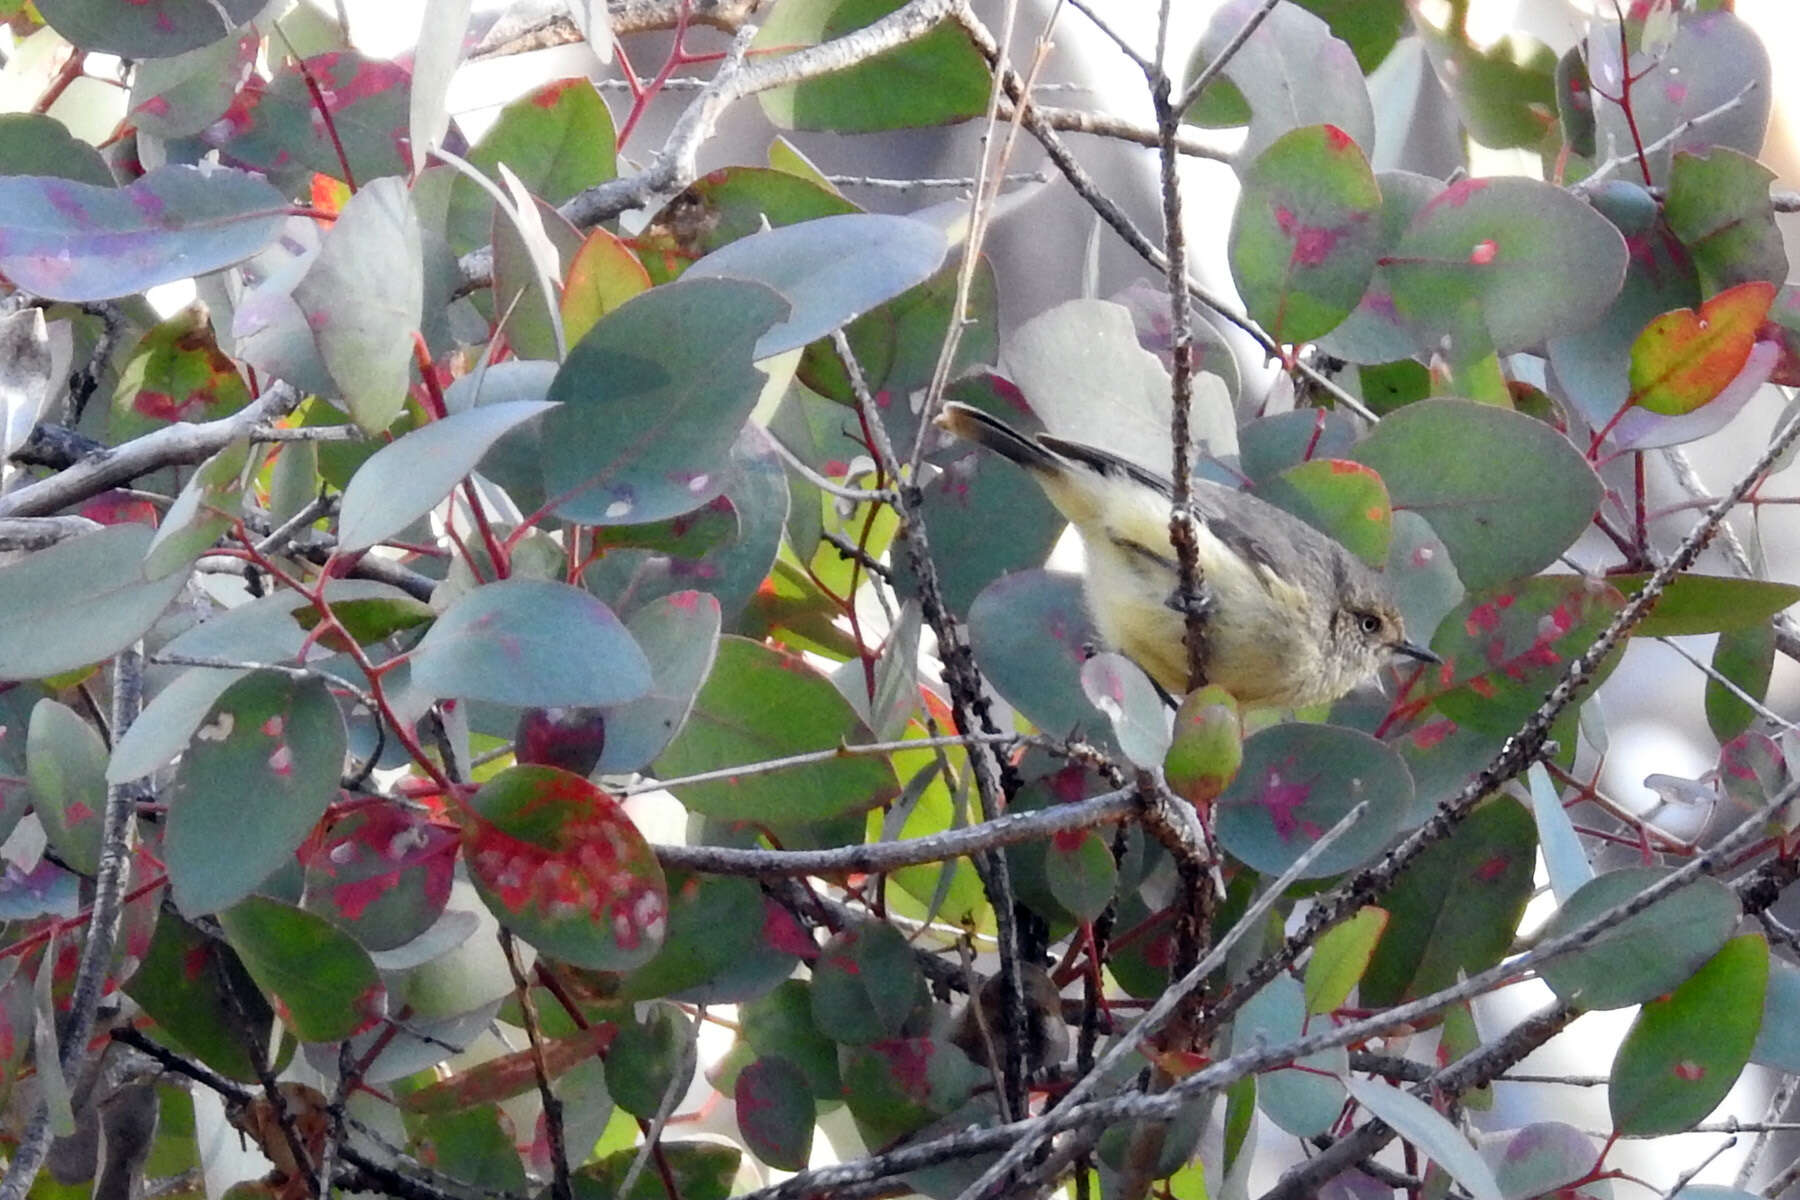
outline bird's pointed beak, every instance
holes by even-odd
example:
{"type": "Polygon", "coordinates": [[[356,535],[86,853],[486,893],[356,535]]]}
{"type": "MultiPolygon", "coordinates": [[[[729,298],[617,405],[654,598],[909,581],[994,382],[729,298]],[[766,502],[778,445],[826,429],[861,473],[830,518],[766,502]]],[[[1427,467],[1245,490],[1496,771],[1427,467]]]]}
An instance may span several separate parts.
{"type": "Polygon", "coordinates": [[[1429,649],[1411,642],[1403,641],[1391,644],[1388,648],[1393,652],[1416,660],[1422,663],[1437,665],[1442,665],[1443,660],[1429,649]]]}

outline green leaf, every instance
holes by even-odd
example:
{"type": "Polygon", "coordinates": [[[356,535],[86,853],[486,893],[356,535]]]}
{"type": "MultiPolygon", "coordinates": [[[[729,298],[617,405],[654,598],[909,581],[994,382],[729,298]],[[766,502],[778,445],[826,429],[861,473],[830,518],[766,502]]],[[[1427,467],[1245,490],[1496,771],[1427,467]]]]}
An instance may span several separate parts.
{"type": "Polygon", "coordinates": [[[410,432],[380,448],[356,471],[344,493],[340,513],[339,546],[346,553],[365,549],[395,535],[428,512],[475,469],[489,449],[513,428],[555,407],[548,401],[521,400],[488,404],[449,415],[410,432]]]}
{"type": "MultiPolygon", "coordinates": [[[[1618,1008],[1651,1000],[1680,984],[1725,943],[1741,912],[1733,892],[1716,880],[1701,878],[1605,931],[1584,947],[1547,962],[1539,969],[1542,979],[1559,997],[1591,1010],[1618,1008]]],[[[1564,934],[1635,896],[1668,873],[1656,868],[1632,867],[1601,874],[1578,891],[1545,924],[1539,936],[1546,939],[1564,934]]]]}
{"type": "Polygon", "coordinates": [[[595,769],[607,774],[643,769],[662,752],[683,726],[701,686],[711,671],[718,651],[721,617],[718,600],[707,592],[686,591],[656,598],[632,615],[626,629],[644,651],[654,676],[648,693],[639,699],[604,708],[605,742],[595,769]]]}
{"type": "Polygon", "coordinates": [[[1102,715],[1085,699],[1080,683],[1081,669],[1088,652],[1100,642],[1085,613],[1080,577],[1038,569],[1015,572],[997,579],[979,594],[969,608],[969,637],[982,672],[996,691],[1040,729],[1064,732],[1077,728],[1090,738],[1103,732],[1109,741],[1112,734],[1102,715]]]}
{"type": "Polygon", "coordinates": [[[1396,310],[1421,338],[1457,335],[1471,305],[1499,353],[1506,354],[1533,346],[1552,335],[1587,324],[1619,294],[1627,263],[1627,249],[1618,229],[1579,198],[1553,185],[1519,177],[1469,179],[1450,185],[1420,208],[1410,229],[1384,260],[1396,310]]]}
{"type": "Polygon", "coordinates": [[[739,1007],[739,1036],[743,1043],[759,1057],[777,1056],[799,1067],[806,1074],[815,1099],[831,1101],[842,1097],[836,1045],[820,1031],[813,1019],[810,983],[790,978],[765,995],[739,1007]]]}
{"type": "Polygon", "coordinates": [[[153,6],[135,5],[122,10],[105,0],[49,0],[37,6],[45,21],[72,45],[132,59],[149,59],[173,56],[213,42],[256,15],[264,6],[255,0],[165,0],[153,6]]]}
{"type": "MultiPolygon", "coordinates": [[[[1283,3],[1273,9],[1226,63],[1220,79],[1202,95],[1199,107],[1213,100],[1212,93],[1226,85],[1237,95],[1209,116],[1209,124],[1243,124],[1246,106],[1249,132],[1236,161],[1251,162],[1285,133],[1301,127],[1328,124],[1344,130],[1357,145],[1370,146],[1374,143],[1375,121],[1367,87],[1354,53],[1320,18],[1296,5],[1283,3]]],[[[1187,79],[1192,81],[1266,5],[1260,0],[1230,0],[1216,9],[1188,64],[1187,79]]]]}
{"type": "MultiPolygon", "coordinates": [[[[1670,582],[1649,614],[1633,630],[1634,635],[1643,637],[1684,636],[1752,630],[1800,600],[1800,586],[1759,579],[1684,573],[1670,582]]],[[[1607,577],[1627,598],[1639,592],[1650,577],[1646,573],[1607,577]]]]}
{"type": "Polygon", "coordinates": [[[146,526],[128,522],[74,537],[0,567],[0,680],[34,679],[67,672],[105,659],[138,640],[186,584],[187,573],[178,571],[151,582],[145,578],[141,563],[154,532],[146,526]]]}
{"type": "Polygon", "coordinates": [[[761,1161],[780,1170],[799,1171],[808,1166],[817,1111],[806,1075],[795,1065],[780,1057],[761,1057],[739,1073],[734,1093],[737,1124],[746,1144],[761,1161]]]}
{"type": "MultiPolygon", "coordinates": [[[[757,96],[769,120],[778,128],[858,133],[953,123],[979,116],[985,109],[991,84],[988,64],[967,36],[954,22],[945,22],[922,37],[827,76],[796,85],[763,91],[757,96]]],[[[778,52],[811,46],[851,33],[900,8],[902,0],[785,0],[770,14],[752,44],[752,52],[778,52]]]]}
{"type": "Polygon", "coordinates": [[[1165,707],[1160,694],[1143,670],[1121,654],[1102,652],[1091,657],[1081,666],[1080,677],[1083,690],[1090,702],[1109,718],[1124,755],[1135,765],[1144,769],[1153,769],[1162,762],[1170,747],[1170,737],[1165,707]]]}
{"type": "Polygon", "coordinates": [[[39,700],[31,711],[26,743],[26,767],[33,806],[51,846],[65,865],[83,875],[93,877],[98,870],[107,788],[105,773],[109,750],[97,731],[73,710],[49,698],[39,700]]]}
{"type": "Polygon", "coordinates": [[[1800,1070],[1800,967],[1771,955],[1764,1009],[1759,1032],[1751,1054],[1751,1060],[1784,1073],[1800,1070]]]}
{"type": "Polygon", "coordinates": [[[667,927],[669,901],[661,867],[642,835],[614,798],[580,777],[550,766],[515,766],[494,777],[469,799],[463,825],[464,860],[479,896],[501,924],[544,953],[577,966],[610,971],[628,970],[649,961],[661,946],[667,927]]]}
{"type": "Polygon", "coordinates": [[[1412,780],[1398,753],[1367,735],[1344,727],[1290,723],[1264,728],[1245,740],[1243,765],[1215,803],[1215,832],[1223,849],[1267,876],[1279,874],[1361,801],[1370,800],[1368,812],[1310,865],[1301,878],[1324,878],[1363,864],[1391,838],[1400,817],[1411,805],[1412,780]]]}
{"type": "Polygon", "coordinates": [[[1531,892],[1536,846],[1534,822],[1522,806],[1509,799],[1495,798],[1473,812],[1446,840],[1429,848],[1410,864],[1382,899],[1390,917],[1361,982],[1360,999],[1364,1007],[1384,1007],[1454,984],[1460,974],[1474,974],[1499,961],[1509,948],[1531,892]]]}
{"type": "Polygon", "coordinates": [[[291,861],[294,852],[337,794],[348,741],[342,716],[324,681],[256,671],[233,683],[216,701],[183,754],[171,791],[163,854],[176,907],[189,916],[215,912],[246,897],[271,874],[291,861]]]}
{"type": "Polygon", "coordinates": [[[1349,1078],[1345,1085],[1353,1098],[1429,1157],[1477,1200],[1502,1200],[1502,1194],[1488,1165],[1455,1125],[1425,1102],[1398,1088],[1374,1080],[1349,1078]]]}
{"type": "Polygon", "coordinates": [[[1233,278],[1250,314],[1280,343],[1311,341],[1340,324],[1359,303],[1370,281],[1382,243],[1381,192],[1361,148],[1342,130],[1332,125],[1313,125],[1289,131],[1269,146],[1243,173],[1243,188],[1230,230],[1229,249],[1233,278]]]}
{"type": "Polygon", "coordinates": [[[1550,563],[1582,534],[1599,506],[1603,490],[1596,474],[1566,438],[1542,423],[1516,413],[1464,401],[1430,400],[1410,405],[1386,418],[1354,449],[1350,457],[1378,471],[1396,510],[1414,510],[1426,518],[1448,547],[1464,585],[1474,591],[1534,573],[1550,563]],[[1519,496],[1531,496],[1532,504],[1520,504],[1519,496]]]}
{"type": "Polygon", "coordinates": [[[758,339],[753,356],[760,360],[807,345],[885,302],[929,280],[938,270],[948,249],[944,232],[926,222],[890,215],[857,213],[827,216],[770,229],[731,242],[693,264],[683,275],[684,281],[705,278],[735,279],[766,285],[790,304],[790,314],[758,339]]]}
{"type": "Polygon", "coordinates": [[[1353,50],[1358,64],[1364,74],[1371,72],[1385,59],[1409,24],[1404,0],[1295,0],[1298,4],[1326,21],[1333,35],[1347,43],[1353,50]]]}
{"type": "Polygon", "coordinates": [[[1712,295],[1746,282],[1786,283],[1788,260],[1768,194],[1776,175],[1749,155],[1718,145],[1703,153],[1678,152],[1672,162],[1665,212],[1670,228],[1691,253],[1706,294],[1712,295]]]}
{"type": "Polygon", "coordinates": [[[1305,970],[1304,991],[1307,1012],[1312,1015],[1323,1015],[1341,1007],[1362,977],[1389,921],[1389,911],[1369,904],[1360,909],[1347,920],[1329,930],[1318,939],[1305,970]]]}
{"type": "Polygon", "coordinates": [[[1330,536],[1373,567],[1385,565],[1394,533],[1390,496],[1379,474],[1367,466],[1343,459],[1315,459],[1290,468],[1259,484],[1255,494],[1295,515],[1330,536]]]}
{"type": "MultiPolygon", "coordinates": [[[[105,188],[115,188],[116,182],[104,159],[92,145],[73,136],[61,121],[42,113],[11,112],[0,115],[0,176],[47,176],[72,180],[105,188]]],[[[141,75],[148,64],[140,64],[137,74],[141,75]]]]}
{"type": "MultiPolygon", "coordinates": [[[[1331,1076],[1341,1076],[1348,1072],[1347,1052],[1341,1047],[1332,1047],[1286,1066],[1271,1069],[1257,1075],[1257,1106],[1281,1129],[1298,1137],[1311,1137],[1329,1128],[1343,1108],[1344,1094],[1342,1084],[1331,1076]]],[[[1237,1013],[1232,1024],[1230,1050],[1234,1055],[1260,1045],[1278,1045],[1301,1037],[1307,1030],[1307,1014],[1301,984],[1289,975],[1279,975],[1256,992],[1237,1013]]]]}
{"type": "Polygon", "coordinates": [[[1091,829],[1071,831],[1053,836],[1046,848],[1046,870],[1051,893],[1062,907],[1084,923],[1098,917],[1113,900],[1117,885],[1117,870],[1110,846],[1110,837],[1091,829]]]}
{"type": "MultiPolygon", "coordinates": [[[[1776,653],[1776,636],[1773,624],[1766,622],[1738,630],[1722,632],[1715,647],[1711,665],[1717,674],[1757,701],[1766,700],[1776,653]]],[[[1760,713],[1718,679],[1709,677],[1705,689],[1705,708],[1708,724],[1714,735],[1723,743],[1745,732],[1754,724],[1760,713]]]]}
{"type": "Polygon", "coordinates": [[[738,1147],[698,1141],[665,1141],[661,1142],[661,1154],[675,1185],[673,1193],[666,1190],[659,1170],[639,1170],[632,1192],[622,1195],[620,1189],[639,1156],[636,1147],[621,1150],[575,1172],[572,1177],[574,1200],[724,1200],[731,1195],[742,1155],[738,1147]]]}
{"type": "Polygon", "coordinates": [[[244,499],[265,456],[263,447],[252,449],[247,438],[240,438],[206,460],[192,475],[168,509],[145,555],[144,572],[152,581],[178,571],[184,578],[188,567],[217,542],[241,515],[244,499]]]}
{"type": "Polygon", "coordinates": [[[430,694],[519,706],[600,705],[621,703],[644,696],[651,686],[651,671],[642,651],[609,608],[580,588],[543,579],[513,578],[484,584],[462,595],[433,625],[410,656],[412,684],[430,694]]]}
{"type": "Polygon", "coordinates": [[[856,206],[826,186],[775,169],[735,166],[708,173],[664,207],[632,243],[653,283],[661,284],[678,277],[693,262],[724,245],[770,226],[778,227],[826,215],[862,211],[856,206]]]}
{"type": "MultiPolygon", "coordinates": [[[[656,763],[656,775],[669,778],[762,762],[866,739],[867,731],[834,686],[799,657],[738,637],[726,637],[683,729],[656,763]]],[[[676,795],[689,810],[729,821],[810,823],[865,810],[894,799],[900,792],[892,766],[885,758],[872,755],[846,755],[771,772],[749,772],[736,777],[676,786],[676,795]]]]}
{"type": "Polygon", "coordinates": [[[390,176],[368,182],[348,203],[323,238],[317,258],[292,294],[304,314],[320,355],[353,419],[367,434],[376,435],[389,426],[404,408],[413,364],[413,339],[423,317],[422,234],[410,195],[401,178],[390,176]]]}
{"type": "Polygon", "coordinates": [[[255,64],[265,30],[258,24],[242,26],[236,31],[176,56],[145,59],[134,64],[127,119],[141,132],[166,141],[200,134],[226,113],[255,64]]]}
{"type": "Polygon", "coordinates": [[[561,317],[569,344],[577,343],[599,319],[651,286],[649,274],[632,250],[617,236],[602,228],[589,231],[581,246],[568,261],[561,303],[561,317]]]}
{"type": "Polygon", "coordinates": [[[841,1053],[846,1102],[864,1137],[872,1144],[892,1141],[958,1109],[980,1085],[990,1081],[990,1072],[974,1064],[962,1049],[939,1037],[896,1037],[845,1047],[841,1053]]]}
{"type": "MultiPolygon", "coordinates": [[[[1671,158],[1687,152],[1713,152],[1717,147],[1749,157],[1760,154],[1769,122],[1772,99],[1772,75],[1768,50],[1751,26],[1729,12],[1680,13],[1672,40],[1655,55],[1635,54],[1629,66],[1634,76],[1630,119],[1616,102],[1598,104],[1596,144],[1606,152],[1641,144],[1648,148],[1647,161],[1653,185],[1674,186],[1671,158]]],[[[1618,95],[1620,34],[1616,22],[1594,22],[1589,29],[1589,69],[1599,90],[1618,95]]]]}
{"type": "Polygon", "coordinates": [[[1460,34],[1442,32],[1425,20],[1414,23],[1440,83],[1454,102],[1471,139],[1487,147],[1536,149],[1556,123],[1554,80],[1557,63],[1556,53],[1533,38],[1512,33],[1479,50],[1460,34]]]}
{"type": "Polygon", "coordinates": [[[598,322],[570,352],[551,387],[550,398],[561,405],[542,421],[544,480],[559,515],[568,520],[602,525],[647,523],[688,512],[716,496],[724,485],[727,454],[762,390],[765,373],[751,365],[758,339],[788,312],[787,302],[764,286],[737,280],[701,280],[661,286],[635,297],[598,322]]]}
{"type": "MultiPolygon", "coordinates": [[[[645,1120],[656,1116],[665,1095],[674,1087],[678,1094],[685,1092],[689,1080],[676,1078],[691,1034],[687,1017],[671,1003],[652,1004],[646,1020],[622,1025],[606,1058],[606,1087],[622,1110],[645,1120]]],[[[687,1062],[687,1072],[690,1078],[694,1065],[687,1062]]]]}
{"type": "MultiPolygon", "coordinates": [[[[533,196],[554,205],[563,203],[579,192],[616,176],[615,135],[611,117],[597,90],[587,78],[571,77],[545,83],[506,105],[478,143],[468,153],[469,162],[497,181],[499,164],[505,164],[533,196]]],[[[452,185],[446,236],[456,254],[467,253],[488,241],[492,200],[471,181],[460,177],[452,185]]]]}
{"type": "Polygon", "coordinates": [[[1675,991],[1646,1001],[1620,1046],[1611,1071],[1607,1097],[1615,1131],[1628,1137],[1682,1132],[1698,1123],[1724,1099],[1748,1060],[1761,1023],[1769,969],[1768,943],[1758,934],[1748,934],[1730,940],[1675,991]]]}
{"type": "Polygon", "coordinates": [[[386,1016],[386,991],[371,959],[353,938],[318,915],[260,896],[252,896],[218,913],[219,922],[251,977],[270,996],[283,1023],[305,1042],[338,1042],[364,1031],[386,1016]]]}

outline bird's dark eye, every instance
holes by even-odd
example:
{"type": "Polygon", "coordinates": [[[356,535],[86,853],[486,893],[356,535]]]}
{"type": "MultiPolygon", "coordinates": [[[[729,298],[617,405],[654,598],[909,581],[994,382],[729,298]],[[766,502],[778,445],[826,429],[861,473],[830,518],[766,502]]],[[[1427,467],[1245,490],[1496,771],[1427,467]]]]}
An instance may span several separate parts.
{"type": "Polygon", "coordinates": [[[1380,615],[1373,613],[1363,613],[1358,615],[1358,627],[1364,635],[1372,637],[1382,634],[1384,627],[1384,621],[1380,615]]]}

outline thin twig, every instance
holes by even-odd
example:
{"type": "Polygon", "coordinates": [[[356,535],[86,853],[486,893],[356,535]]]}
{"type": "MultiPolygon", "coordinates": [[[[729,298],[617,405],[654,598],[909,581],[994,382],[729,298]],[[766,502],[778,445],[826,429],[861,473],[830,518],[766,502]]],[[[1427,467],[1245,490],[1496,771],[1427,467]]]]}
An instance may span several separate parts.
{"type": "Polygon", "coordinates": [[[619,791],[625,795],[643,794],[693,784],[775,772],[814,763],[864,755],[883,755],[899,751],[942,746],[967,746],[972,742],[976,744],[1006,745],[1026,740],[1021,735],[1004,733],[942,736],[873,743],[843,744],[822,750],[803,752],[781,758],[664,779],[657,779],[629,785],[619,791]]]}
{"type": "Polygon", "coordinates": [[[552,1194],[557,1200],[574,1200],[570,1167],[564,1135],[562,1105],[551,1084],[535,1004],[530,993],[530,986],[519,959],[515,940],[510,932],[503,927],[498,930],[498,939],[514,983],[531,1052],[534,1077],[541,1102],[546,1135],[553,1173],[552,1194]]]}
{"type": "MultiPolygon", "coordinates": [[[[121,923],[125,895],[129,887],[139,791],[136,780],[108,785],[95,881],[95,897],[58,1046],[59,1066],[65,1077],[73,1076],[86,1053],[121,923]]],[[[30,1190],[48,1154],[52,1137],[48,1096],[40,1096],[0,1184],[0,1200],[21,1200],[30,1190]]],[[[135,645],[114,656],[110,724],[115,737],[123,736],[142,708],[142,650],[135,645]]]]}
{"type": "Polygon", "coordinates": [[[663,1132],[686,1088],[697,1061],[697,1046],[699,1033],[705,1014],[705,1004],[700,1004],[693,1018],[680,1059],[650,1124],[644,1131],[644,1139],[616,1193],[620,1196],[631,1196],[637,1179],[656,1152],[663,1132]]]}

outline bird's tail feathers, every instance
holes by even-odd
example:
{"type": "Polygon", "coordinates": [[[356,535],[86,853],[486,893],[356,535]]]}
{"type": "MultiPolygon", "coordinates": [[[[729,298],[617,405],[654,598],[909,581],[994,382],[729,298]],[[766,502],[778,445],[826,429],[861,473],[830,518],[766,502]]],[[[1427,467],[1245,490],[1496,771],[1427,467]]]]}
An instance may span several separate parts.
{"type": "Polygon", "coordinates": [[[1065,468],[1063,464],[1035,440],[997,418],[971,406],[957,402],[947,402],[935,422],[942,429],[994,452],[1028,470],[1039,473],[1055,473],[1065,468]]]}

